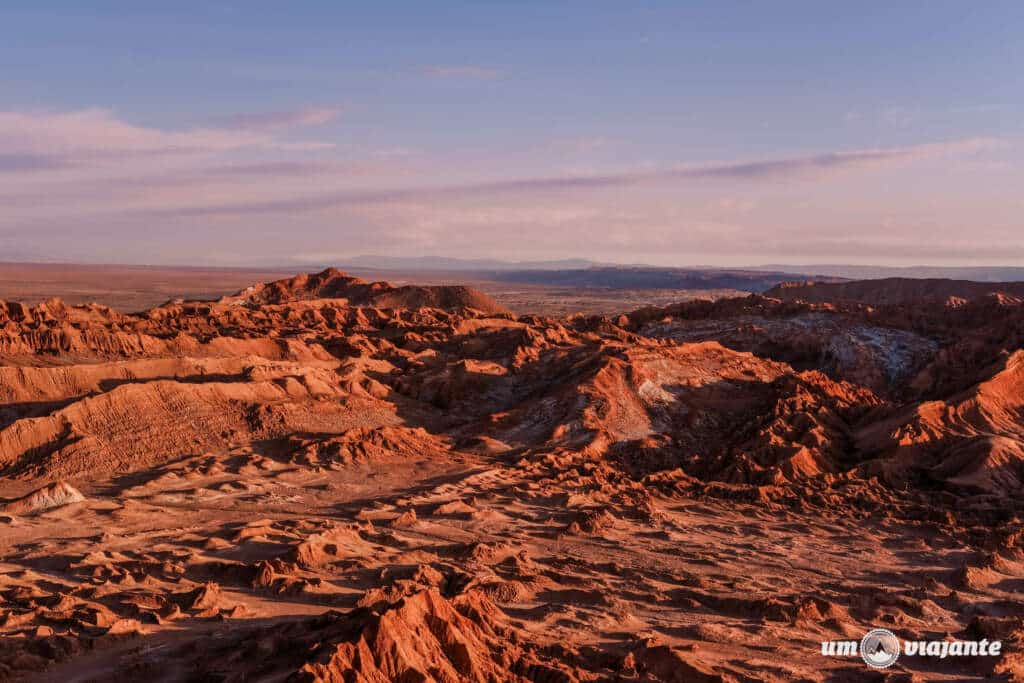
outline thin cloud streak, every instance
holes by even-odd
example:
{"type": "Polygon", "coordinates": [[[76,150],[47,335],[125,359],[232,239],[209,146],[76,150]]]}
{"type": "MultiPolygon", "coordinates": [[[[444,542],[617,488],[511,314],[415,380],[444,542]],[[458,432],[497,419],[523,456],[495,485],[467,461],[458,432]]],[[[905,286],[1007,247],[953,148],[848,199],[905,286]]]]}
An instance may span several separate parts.
{"type": "Polygon", "coordinates": [[[227,118],[221,127],[236,130],[263,131],[270,131],[302,126],[312,126],[323,125],[336,119],[341,112],[341,108],[329,107],[308,107],[296,111],[256,112],[239,113],[227,118]]]}
{"type": "Polygon", "coordinates": [[[490,80],[499,77],[499,71],[492,68],[475,65],[436,65],[424,68],[423,73],[429,77],[442,78],[456,78],[490,80]]]}
{"type": "Polygon", "coordinates": [[[54,170],[68,168],[75,165],[71,160],[53,157],[22,153],[8,154],[0,152],[0,172],[17,172],[22,173],[26,172],[54,170]]]}
{"type": "Polygon", "coordinates": [[[160,215],[203,216],[313,211],[349,205],[383,203],[424,198],[460,197],[525,192],[558,192],[579,189],[603,189],[679,180],[712,180],[763,181],[797,178],[815,178],[829,172],[861,169],[937,156],[956,154],[970,154],[997,146],[1000,142],[986,137],[900,147],[834,152],[817,155],[781,159],[682,166],[653,171],[516,179],[448,186],[395,188],[363,191],[349,191],[261,202],[243,202],[167,209],[155,213],[160,215]]]}
{"type": "Polygon", "coordinates": [[[319,161],[269,161],[271,162],[240,164],[230,164],[209,168],[202,169],[198,174],[228,178],[237,177],[305,177],[314,175],[325,174],[337,171],[342,166],[336,163],[319,161]]]}
{"type": "MultiPolygon", "coordinates": [[[[61,113],[0,111],[0,147],[3,151],[0,172],[49,169],[56,170],[91,164],[102,164],[136,158],[201,156],[237,152],[246,150],[285,151],[311,151],[334,148],[332,143],[306,142],[290,142],[277,138],[268,118],[264,123],[264,128],[198,128],[183,130],[167,130],[131,124],[116,117],[111,111],[102,109],[86,109],[61,113]]],[[[292,116],[291,120],[311,122],[325,119],[329,110],[308,110],[304,114],[292,116]]],[[[279,115],[277,120],[280,128],[286,118],[279,115]]]]}

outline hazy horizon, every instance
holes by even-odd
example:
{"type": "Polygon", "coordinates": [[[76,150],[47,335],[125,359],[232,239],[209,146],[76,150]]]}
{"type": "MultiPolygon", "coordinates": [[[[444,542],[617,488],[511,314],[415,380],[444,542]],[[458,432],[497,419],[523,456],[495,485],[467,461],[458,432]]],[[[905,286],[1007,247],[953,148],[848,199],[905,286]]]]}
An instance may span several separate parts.
{"type": "Polygon", "coordinates": [[[0,58],[4,98],[0,105],[0,253],[5,261],[295,268],[371,254],[538,261],[577,258],[607,263],[735,267],[763,264],[946,267],[1024,265],[1022,129],[1024,96],[1017,84],[1024,65],[1024,6],[1013,2],[827,5],[808,2],[625,5],[611,2],[386,4],[354,8],[311,2],[298,11],[272,3],[182,3],[164,10],[123,3],[14,2],[0,8],[0,58]]]}
{"type": "Polygon", "coordinates": [[[350,258],[331,261],[303,263],[258,262],[232,265],[211,265],[176,263],[33,261],[19,261],[0,258],[0,266],[59,267],[68,265],[70,274],[75,269],[165,269],[169,271],[193,270],[197,271],[226,270],[286,274],[295,274],[334,268],[355,273],[380,272],[383,277],[396,277],[401,274],[426,273],[484,273],[489,271],[512,273],[534,270],[565,271],[594,268],[674,269],[685,271],[733,270],[783,274],[811,278],[818,276],[830,278],[869,279],[900,277],[915,279],[932,278],[988,282],[1011,281],[1024,281],[1024,266],[1005,264],[987,266],[929,265],[884,266],[876,264],[832,263],[768,263],[721,266],[700,263],[664,265],[588,261],[581,259],[513,261],[497,259],[463,259],[445,256],[391,257],[374,254],[361,254],[350,258]]]}

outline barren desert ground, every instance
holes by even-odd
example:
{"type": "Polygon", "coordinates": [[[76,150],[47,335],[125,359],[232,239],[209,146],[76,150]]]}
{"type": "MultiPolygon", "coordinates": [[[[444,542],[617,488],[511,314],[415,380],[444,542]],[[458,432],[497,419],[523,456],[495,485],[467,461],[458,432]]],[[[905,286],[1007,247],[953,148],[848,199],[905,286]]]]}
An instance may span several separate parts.
{"type": "Polygon", "coordinates": [[[498,291],[451,284],[418,286],[364,281],[334,270],[282,279],[276,272],[185,273],[70,281],[58,272],[19,279],[6,269],[0,323],[0,680],[61,682],[138,681],[961,681],[1024,678],[1024,527],[1021,523],[1024,442],[1024,302],[993,284],[967,298],[914,291],[910,302],[866,284],[842,302],[794,287],[709,301],[623,300],[613,315],[570,314],[550,291],[498,291]],[[908,639],[1002,640],[1002,656],[949,659],[903,656],[886,671],[870,671],[859,657],[824,657],[822,640],[857,639],[876,626],[908,639]]]}

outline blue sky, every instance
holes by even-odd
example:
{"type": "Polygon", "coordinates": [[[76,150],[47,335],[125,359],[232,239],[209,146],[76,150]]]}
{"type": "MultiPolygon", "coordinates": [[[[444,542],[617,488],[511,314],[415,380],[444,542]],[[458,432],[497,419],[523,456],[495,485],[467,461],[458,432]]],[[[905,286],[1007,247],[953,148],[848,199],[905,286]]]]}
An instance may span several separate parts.
{"type": "Polygon", "coordinates": [[[10,258],[161,263],[296,264],[365,253],[552,258],[578,256],[610,261],[734,265],[763,262],[950,263],[1024,263],[1021,142],[1024,107],[1024,5],[1019,3],[595,2],[270,3],[76,3],[7,1],[0,8],[0,185],[0,247],[10,258]]]}

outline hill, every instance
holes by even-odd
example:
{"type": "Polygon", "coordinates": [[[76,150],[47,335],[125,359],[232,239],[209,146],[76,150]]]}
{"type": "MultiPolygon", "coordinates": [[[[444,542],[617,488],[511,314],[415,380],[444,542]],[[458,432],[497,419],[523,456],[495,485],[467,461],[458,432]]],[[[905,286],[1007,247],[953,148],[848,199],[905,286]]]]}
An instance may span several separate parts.
{"type": "Polygon", "coordinates": [[[906,305],[918,302],[929,302],[979,299],[991,295],[1018,297],[1024,296],[1024,282],[979,282],[964,280],[893,278],[842,282],[798,281],[781,283],[765,291],[765,295],[789,301],[801,300],[814,303],[837,302],[854,302],[875,305],[906,305]]]}
{"type": "Polygon", "coordinates": [[[348,275],[334,268],[329,268],[314,274],[301,274],[293,277],[252,286],[219,300],[223,304],[243,304],[250,305],[277,304],[324,299],[341,299],[354,306],[367,306],[381,308],[399,308],[403,309],[436,308],[448,309],[471,308],[487,313],[506,312],[492,298],[472,288],[457,285],[421,286],[408,285],[396,287],[386,282],[368,282],[348,275]]]}

